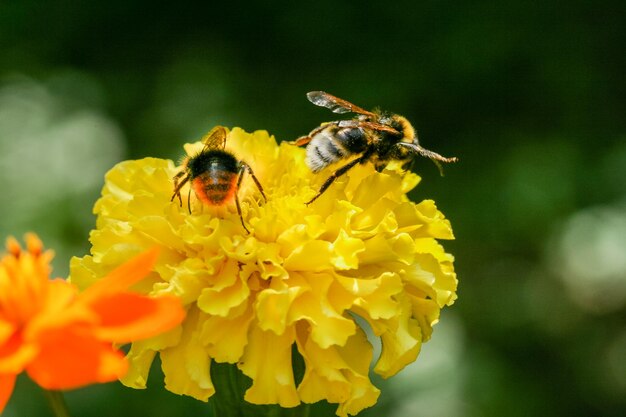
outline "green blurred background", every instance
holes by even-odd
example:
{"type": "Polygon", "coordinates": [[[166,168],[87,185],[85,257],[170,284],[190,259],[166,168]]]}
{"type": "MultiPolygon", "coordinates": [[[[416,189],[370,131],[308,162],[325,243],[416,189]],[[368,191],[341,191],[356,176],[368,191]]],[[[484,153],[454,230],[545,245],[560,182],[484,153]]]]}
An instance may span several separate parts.
{"type": "MultiPolygon", "coordinates": [[[[87,234],[94,224],[91,208],[103,183],[103,173],[119,160],[149,156],[179,159],[183,142],[195,140],[216,124],[268,130],[280,140],[295,139],[332,115],[308,103],[306,91],[325,90],[367,108],[378,106],[406,115],[417,127],[423,146],[449,156],[458,156],[461,162],[447,167],[444,179],[425,158],[415,165],[424,182],[411,195],[416,200],[432,198],[452,222],[457,240],[443,244],[455,255],[460,284],[458,303],[442,312],[442,319],[417,361],[389,381],[375,380],[383,392],[378,404],[362,416],[472,417],[529,416],[625,416],[626,404],[626,4],[621,0],[599,2],[474,1],[318,2],[275,2],[271,5],[133,1],[0,1],[0,236],[34,230],[56,251],[55,273],[65,277],[70,256],[88,252],[87,234]]],[[[209,416],[207,404],[165,392],[156,368],[147,391],[134,391],[112,384],[70,392],[68,402],[74,416],[209,416]]],[[[4,416],[49,416],[43,396],[27,379],[22,377],[4,416]]]]}

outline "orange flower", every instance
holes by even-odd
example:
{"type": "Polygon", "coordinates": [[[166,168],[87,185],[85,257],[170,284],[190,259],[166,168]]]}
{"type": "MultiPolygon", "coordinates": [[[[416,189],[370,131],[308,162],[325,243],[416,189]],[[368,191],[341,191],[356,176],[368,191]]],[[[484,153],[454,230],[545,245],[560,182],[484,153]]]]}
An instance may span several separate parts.
{"type": "Polygon", "coordinates": [[[7,254],[0,259],[0,414],[4,408],[12,392],[17,375],[25,370],[32,379],[43,388],[54,390],[71,389],[90,384],[112,381],[126,374],[127,366],[123,353],[113,348],[113,343],[125,343],[154,336],[172,328],[182,321],[185,313],[176,297],[151,298],[127,291],[129,287],[144,278],[151,270],[158,256],[157,250],[148,251],[130,260],[80,294],[74,285],[62,279],[49,280],[52,251],[43,251],[42,242],[34,235],[29,233],[26,237],[27,251],[23,250],[14,238],[7,239],[7,254]]]}

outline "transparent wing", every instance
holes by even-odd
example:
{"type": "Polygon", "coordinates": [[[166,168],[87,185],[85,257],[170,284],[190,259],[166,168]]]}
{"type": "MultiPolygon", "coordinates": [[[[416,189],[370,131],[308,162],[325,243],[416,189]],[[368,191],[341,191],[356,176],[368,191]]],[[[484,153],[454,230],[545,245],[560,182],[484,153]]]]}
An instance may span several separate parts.
{"type": "Polygon", "coordinates": [[[377,116],[373,113],[363,109],[349,102],[322,91],[313,91],[306,94],[309,101],[318,106],[327,108],[334,112],[339,114],[352,112],[372,117],[377,116]]]}
{"type": "Polygon", "coordinates": [[[361,128],[369,130],[380,131],[387,132],[399,136],[400,132],[393,128],[387,125],[374,122],[363,121],[359,120],[345,120],[337,123],[339,127],[346,127],[361,128]]]}
{"type": "Polygon", "coordinates": [[[227,128],[222,126],[216,126],[204,136],[203,135],[202,141],[204,144],[204,149],[224,149],[227,137],[229,132],[227,128]]]}

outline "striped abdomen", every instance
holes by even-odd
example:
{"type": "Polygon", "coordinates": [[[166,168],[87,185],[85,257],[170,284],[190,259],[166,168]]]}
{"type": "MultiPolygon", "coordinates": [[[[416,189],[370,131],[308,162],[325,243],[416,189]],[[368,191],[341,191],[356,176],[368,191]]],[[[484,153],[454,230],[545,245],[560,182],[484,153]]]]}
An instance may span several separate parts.
{"type": "Polygon", "coordinates": [[[200,200],[209,205],[219,205],[224,204],[232,200],[236,194],[239,169],[237,161],[233,155],[227,152],[220,150],[213,150],[209,149],[202,152],[190,160],[189,165],[189,170],[193,189],[200,200]]]}
{"type": "Polygon", "coordinates": [[[320,131],[313,136],[307,148],[307,153],[306,162],[312,172],[317,172],[329,165],[335,162],[351,155],[360,153],[364,151],[368,144],[366,135],[362,128],[344,127],[340,127],[331,123],[328,127],[320,131]]]}

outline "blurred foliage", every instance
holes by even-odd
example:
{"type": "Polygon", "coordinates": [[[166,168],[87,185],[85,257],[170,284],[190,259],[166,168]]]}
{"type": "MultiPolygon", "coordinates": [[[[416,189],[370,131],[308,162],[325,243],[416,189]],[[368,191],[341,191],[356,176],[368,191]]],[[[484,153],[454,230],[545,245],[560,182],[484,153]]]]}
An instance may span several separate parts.
{"type": "MultiPolygon", "coordinates": [[[[3,203],[0,207],[0,235],[36,230],[57,253],[55,272],[65,276],[69,257],[87,252],[87,235],[95,220],[89,215],[106,170],[118,160],[148,156],[180,158],[183,142],[196,139],[216,124],[268,130],[280,140],[292,140],[332,116],[305,101],[306,91],[323,89],[369,109],[378,105],[406,116],[417,126],[423,145],[438,152],[461,158],[458,164],[447,167],[444,179],[427,159],[415,165],[423,180],[412,196],[416,200],[432,197],[451,220],[458,240],[444,243],[455,255],[460,282],[459,301],[446,312],[416,363],[391,380],[378,382],[383,391],[379,404],[361,415],[470,416],[621,416],[626,414],[626,232],[626,53],[626,7],[622,0],[595,2],[462,1],[342,2],[319,0],[314,7],[305,2],[246,3],[121,1],[95,2],[3,0],[0,4],[0,183],[3,203]]],[[[206,404],[164,392],[156,367],[148,392],[131,391],[116,384],[79,390],[69,395],[70,408],[79,416],[123,415],[180,416],[209,414],[206,404]]],[[[26,379],[22,379],[5,416],[46,416],[43,399],[26,379]]]]}

